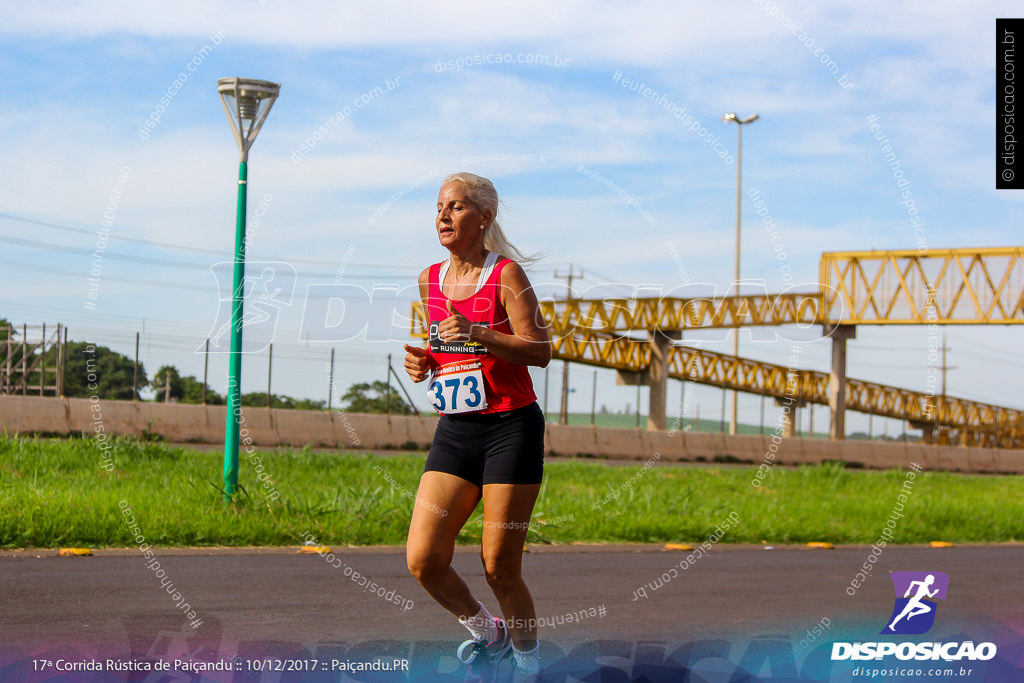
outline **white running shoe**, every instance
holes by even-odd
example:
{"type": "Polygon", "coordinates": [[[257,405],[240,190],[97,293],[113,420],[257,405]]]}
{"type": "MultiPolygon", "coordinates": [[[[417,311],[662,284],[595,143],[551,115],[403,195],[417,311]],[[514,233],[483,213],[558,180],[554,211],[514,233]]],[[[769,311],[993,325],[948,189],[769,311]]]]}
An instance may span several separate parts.
{"type": "Polygon", "coordinates": [[[493,616],[498,633],[496,639],[487,643],[473,639],[463,642],[459,647],[456,654],[459,660],[469,666],[469,673],[464,681],[483,681],[492,679],[499,662],[511,653],[512,645],[511,636],[503,621],[493,616]]]}

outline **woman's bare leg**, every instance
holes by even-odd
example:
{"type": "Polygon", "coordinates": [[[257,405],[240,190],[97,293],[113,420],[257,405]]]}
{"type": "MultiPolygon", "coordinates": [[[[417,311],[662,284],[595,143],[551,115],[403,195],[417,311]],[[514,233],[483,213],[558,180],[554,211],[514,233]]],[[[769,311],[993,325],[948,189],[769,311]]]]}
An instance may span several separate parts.
{"type": "Polygon", "coordinates": [[[474,616],[479,610],[478,602],[463,579],[451,566],[456,538],[481,498],[481,489],[474,484],[448,473],[429,471],[422,475],[410,525],[407,543],[407,563],[411,573],[436,602],[456,616],[467,618],[474,616]]]}
{"type": "Polygon", "coordinates": [[[523,550],[533,509],[540,490],[541,484],[485,484],[483,488],[484,524],[481,555],[488,583],[499,603],[516,648],[520,650],[531,650],[536,644],[536,613],[531,593],[522,578],[521,570],[523,550]]]}

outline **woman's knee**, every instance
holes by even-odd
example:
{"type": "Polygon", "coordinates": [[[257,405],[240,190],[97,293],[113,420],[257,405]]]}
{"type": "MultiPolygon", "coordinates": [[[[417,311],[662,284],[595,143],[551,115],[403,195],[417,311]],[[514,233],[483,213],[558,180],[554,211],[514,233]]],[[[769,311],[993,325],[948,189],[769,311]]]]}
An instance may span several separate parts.
{"type": "Polygon", "coordinates": [[[421,552],[411,550],[407,552],[407,565],[412,576],[422,583],[428,583],[448,570],[450,566],[450,558],[427,549],[421,552]]]}
{"type": "Polygon", "coordinates": [[[499,589],[513,587],[521,582],[522,578],[521,571],[521,558],[485,558],[483,560],[486,581],[492,589],[499,589]]]}

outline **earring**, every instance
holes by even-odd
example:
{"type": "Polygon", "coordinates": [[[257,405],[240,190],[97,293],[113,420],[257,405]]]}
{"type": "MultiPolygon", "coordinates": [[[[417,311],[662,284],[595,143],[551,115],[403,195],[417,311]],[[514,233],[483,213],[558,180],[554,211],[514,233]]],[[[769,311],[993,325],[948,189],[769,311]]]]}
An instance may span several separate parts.
{"type": "Polygon", "coordinates": [[[480,227],[481,230],[485,229],[486,226],[482,224],[480,227]]]}

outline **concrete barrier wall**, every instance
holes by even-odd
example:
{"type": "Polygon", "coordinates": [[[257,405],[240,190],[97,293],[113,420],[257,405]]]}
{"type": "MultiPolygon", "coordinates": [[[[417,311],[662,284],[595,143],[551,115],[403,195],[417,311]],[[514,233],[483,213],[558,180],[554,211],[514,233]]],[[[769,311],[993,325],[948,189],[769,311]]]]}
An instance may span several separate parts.
{"type": "MultiPolygon", "coordinates": [[[[927,470],[1024,473],[1024,450],[966,448],[893,442],[831,441],[799,438],[776,439],[771,436],[600,428],[548,424],[545,449],[552,455],[588,458],[608,458],[668,462],[738,462],[796,465],[842,460],[869,468],[905,468],[915,462],[927,470]]],[[[40,397],[0,396],[0,428],[7,433],[94,434],[101,429],[107,433],[141,437],[156,435],[168,441],[186,443],[223,443],[226,407],[177,404],[40,397]]],[[[349,449],[428,449],[437,421],[437,417],[395,416],[252,408],[241,409],[240,434],[259,447],[307,446],[349,449]]]]}

